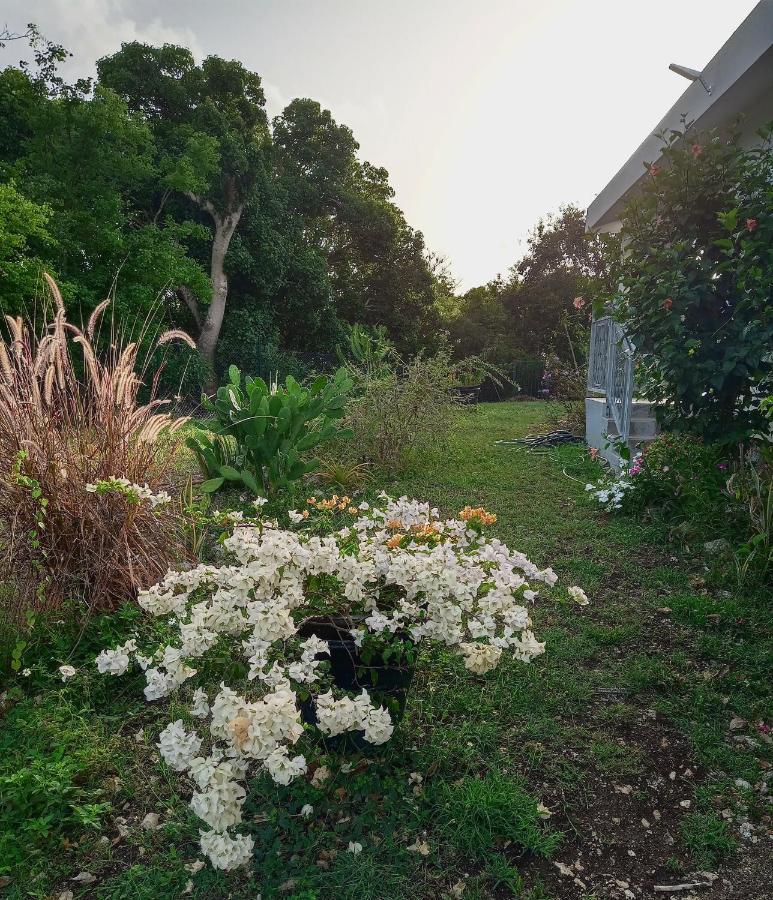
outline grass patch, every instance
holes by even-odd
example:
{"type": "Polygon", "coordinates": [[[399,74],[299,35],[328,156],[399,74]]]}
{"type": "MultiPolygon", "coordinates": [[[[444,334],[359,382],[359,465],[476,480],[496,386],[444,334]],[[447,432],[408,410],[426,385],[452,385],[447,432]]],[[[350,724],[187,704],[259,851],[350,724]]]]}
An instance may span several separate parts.
{"type": "Polygon", "coordinates": [[[515,844],[515,852],[549,856],[561,841],[561,835],[545,826],[539,814],[537,800],[526,791],[521,780],[494,771],[481,778],[467,777],[451,784],[441,784],[434,793],[432,815],[436,827],[453,846],[469,856],[476,857],[502,847],[507,843],[515,844]]]}

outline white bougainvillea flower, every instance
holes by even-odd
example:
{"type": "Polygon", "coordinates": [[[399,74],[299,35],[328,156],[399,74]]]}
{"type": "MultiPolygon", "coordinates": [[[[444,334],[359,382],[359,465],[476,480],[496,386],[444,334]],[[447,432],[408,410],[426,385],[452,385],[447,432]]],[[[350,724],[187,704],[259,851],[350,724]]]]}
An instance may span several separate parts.
{"type": "MultiPolygon", "coordinates": [[[[317,731],[329,737],[355,732],[376,746],[391,739],[395,725],[386,706],[364,689],[355,694],[321,682],[330,658],[328,642],[299,632],[302,622],[318,610],[317,586],[321,578],[344,616],[356,647],[368,648],[369,641],[441,644],[459,655],[470,672],[481,676],[494,669],[505,655],[527,663],[546,649],[532,631],[529,605],[537,598],[534,583],[555,584],[558,577],[551,568],[539,569],[525,556],[482,532],[496,517],[480,507],[465,507],[457,518],[443,519],[429,503],[403,497],[394,500],[383,494],[377,504],[354,507],[348,498],[314,501],[312,508],[326,510],[344,504],[349,514],[348,524],[335,533],[323,536],[280,528],[277,523],[230,516],[233,532],[223,541],[228,560],[220,565],[203,564],[168,575],[138,596],[140,606],[159,620],[171,641],[138,651],[138,637],[100,653],[95,664],[102,674],[121,675],[135,663],[144,671],[146,700],[155,702],[180,692],[200,730],[188,731],[181,718],[168,724],[159,735],[158,750],[168,765],[194,782],[190,807],[210,829],[201,832],[201,849],[215,868],[231,869],[251,859],[252,839],[231,831],[241,824],[248,781],[260,773],[285,786],[307,772],[307,760],[294,749],[304,733],[299,694],[314,703],[317,731]],[[187,687],[189,680],[234,657],[242,657],[247,678],[238,691],[224,682],[187,687]]],[[[109,486],[96,484],[94,494],[113,489],[152,503],[142,488],[113,480],[109,486]]],[[[309,782],[319,789],[331,775],[328,766],[319,766],[309,782]]],[[[308,519],[309,509],[288,513],[295,523],[308,519]]],[[[577,603],[588,602],[581,588],[569,589],[577,603]]],[[[425,841],[417,841],[411,849],[423,855],[430,850],[425,841]]],[[[75,674],[74,667],[60,667],[63,680],[75,674]]],[[[411,781],[415,792],[422,789],[419,775],[411,781]]],[[[305,818],[314,812],[308,803],[300,813],[305,818]]]]}
{"type": "Polygon", "coordinates": [[[69,665],[63,665],[58,668],[62,681],[65,682],[76,675],[77,671],[73,666],[69,665]]]}
{"type": "Polygon", "coordinates": [[[573,599],[579,606],[586,606],[590,602],[584,590],[577,586],[572,586],[568,588],[568,593],[571,599],[573,599]]]}
{"type": "Polygon", "coordinates": [[[359,842],[353,841],[348,842],[347,852],[348,852],[354,855],[360,854],[363,849],[363,845],[359,842]]]}
{"type": "Polygon", "coordinates": [[[306,804],[301,807],[300,814],[303,818],[308,818],[312,816],[314,812],[314,808],[311,804],[306,804]]]}

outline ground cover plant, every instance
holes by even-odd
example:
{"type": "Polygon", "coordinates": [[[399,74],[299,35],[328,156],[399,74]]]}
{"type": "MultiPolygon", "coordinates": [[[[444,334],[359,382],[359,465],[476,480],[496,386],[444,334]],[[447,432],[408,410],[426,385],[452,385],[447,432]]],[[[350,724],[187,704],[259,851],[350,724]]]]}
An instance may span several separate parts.
{"type": "MultiPolygon", "coordinates": [[[[158,756],[157,740],[171,720],[194,726],[188,702],[145,703],[146,676],[137,670],[116,679],[98,672],[93,661],[105,647],[119,646],[142,621],[136,603],[88,623],[35,629],[22,654],[18,676],[7,674],[3,683],[0,776],[1,875],[8,896],[157,897],[161,896],[334,898],[469,897],[559,898],[653,896],[654,886],[700,880],[713,883],[709,897],[764,897],[769,880],[765,786],[770,764],[770,613],[763,594],[742,593],[678,545],[664,544],[662,530],[633,518],[602,513],[583,488],[598,477],[598,467],[579,446],[538,454],[493,443],[538,430],[550,410],[547,403],[484,405],[458,418],[443,458],[431,456],[401,479],[380,482],[391,495],[433,496],[443,515],[454,515],[471,499],[498,515],[487,531],[542,565],[549,559],[564,584],[583,584],[592,600],[587,607],[544,586],[531,616],[547,652],[527,665],[505,659],[487,676],[472,676],[457,654],[436,647],[423,650],[403,718],[390,740],[369,754],[325,752],[308,772],[286,787],[261,777],[250,782],[242,826],[255,843],[254,867],[222,874],[199,862],[199,821],[189,808],[190,792],[158,756]],[[43,795],[35,780],[62,762],[55,789],[43,795]]],[[[251,498],[231,493],[232,515],[248,514],[251,498]]],[[[213,675],[229,662],[226,653],[210,669],[213,675]]]]}

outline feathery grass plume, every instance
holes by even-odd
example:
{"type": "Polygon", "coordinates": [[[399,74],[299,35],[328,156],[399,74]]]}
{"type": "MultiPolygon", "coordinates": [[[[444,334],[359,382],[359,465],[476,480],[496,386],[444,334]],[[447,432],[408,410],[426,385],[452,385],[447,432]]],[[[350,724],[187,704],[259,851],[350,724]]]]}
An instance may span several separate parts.
{"type": "Polygon", "coordinates": [[[192,349],[196,350],[196,342],[185,332],[178,329],[173,329],[165,332],[157,339],[157,346],[161,346],[174,340],[178,340],[188,345],[192,349]]]}
{"type": "MultiPolygon", "coordinates": [[[[93,493],[86,486],[118,476],[157,492],[169,486],[179,441],[175,434],[184,422],[159,409],[168,401],[156,399],[157,377],[148,378],[145,358],[137,370],[141,334],[126,342],[115,328],[105,349],[93,343],[94,328],[108,301],[98,305],[84,332],[67,322],[63,301],[55,281],[45,276],[53,301],[52,312],[37,329],[20,318],[6,317],[9,341],[0,340],[0,582],[10,589],[0,593],[0,620],[16,621],[32,608],[55,609],[69,598],[83,598],[91,609],[110,609],[158,580],[185,551],[179,504],[133,503],[121,492],[93,493]],[[149,397],[143,404],[138,397],[147,382],[149,397]]],[[[168,332],[164,343],[175,339],[191,341],[184,333],[168,332]]]]}
{"type": "Polygon", "coordinates": [[[111,304],[110,298],[106,298],[94,309],[87,323],[86,334],[89,340],[93,340],[96,326],[106,308],[111,304]]]}

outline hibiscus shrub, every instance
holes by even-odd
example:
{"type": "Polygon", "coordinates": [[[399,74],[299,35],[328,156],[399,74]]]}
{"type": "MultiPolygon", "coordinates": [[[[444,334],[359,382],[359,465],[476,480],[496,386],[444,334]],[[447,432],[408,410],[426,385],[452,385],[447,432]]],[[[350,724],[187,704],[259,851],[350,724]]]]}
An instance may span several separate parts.
{"type": "MultiPolygon", "coordinates": [[[[299,531],[281,529],[276,522],[242,519],[223,544],[230,557],[223,565],[203,565],[181,572],[170,572],[160,583],[140,594],[139,603],[159,620],[157,633],[150,622],[146,631],[96,658],[100,672],[120,676],[135,662],[144,670],[148,702],[176,693],[205,727],[191,732],[180,718],[162,730],[158,746],[166,764],[192,781],[191,807],[209,828],[201,833],[201,848],[216,868],[230,869],[252,859],[252,837],[232,831],[241,823],[248,779],[262,771],[283,786],[306,772],[314,732],[330,737],[354,731],[376,746],[390,740],[395,724],[376,688],[351,695],[333,683],[327,667],[328,642],[302,628],[312,618],[328,616],[344,622],[364,658],[373,647],[385,659],[388,649],[434,642],[456,651],[469,671],[480,676],[496,667],[504,653],[526,662],[545,651],[532,632],[528,606],[537,596],[529,582],[556,583],[552,569],[540,570],[523,555],[482,533],[496,518],[481,508],[466,507],[457,518],[444,520],[425,502],[384,497],[374,506],[309,499],[306,515],[292,511],[299,531]],[[329,521],[340,513],[348,519],[329,534],[316,533],[315,517],[329,521]],[[301,706],[313,702],[316,724],[303,724],[301,706]],[[171,622],[177,635],[170,644],[163,639],[171,622]]],[[[575,587],[574,601],[587,604],[584,592],[575,587]]]]}
{"type": "Polygon", "coordinates": [[[739,134],[697,133],[688,128],[664,134],[661,161],[650,165],[642,186],[624,212],[616,279],[622,289],[613,303],[641,357],[637,381],[641,393],[653,400],[666,400],[658,406],[658,414],[666,426],[730,445],[769,428],[759,404],[771,391],[773,331],[773,162],[770,128],[762,134],[762,144],[750,150],[741,146],[739,134]]]}

